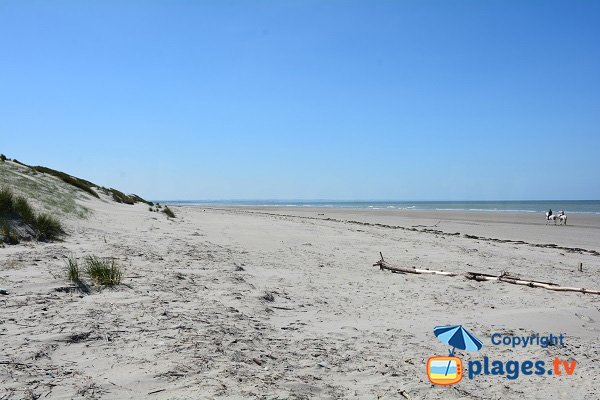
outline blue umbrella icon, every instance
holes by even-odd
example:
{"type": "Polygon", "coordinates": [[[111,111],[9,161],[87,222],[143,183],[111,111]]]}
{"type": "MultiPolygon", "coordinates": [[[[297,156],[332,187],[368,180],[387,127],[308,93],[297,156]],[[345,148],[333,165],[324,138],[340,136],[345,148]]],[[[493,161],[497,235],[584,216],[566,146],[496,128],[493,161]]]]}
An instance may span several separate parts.
{"type": "MultiPolygon", "coordinates": [[[[469,351],[476,351],[481,349],[483,345],[479,339],[466,329],[459,325],[457,326],[438,326],[433,329],[435,336],[441,341],[453,347],[454,348],[450,351],[450,356],[453,356],[456,348],[469,351]]],[[[450,361],[446,370],[446,376],[450,365],[450,361]]]]}

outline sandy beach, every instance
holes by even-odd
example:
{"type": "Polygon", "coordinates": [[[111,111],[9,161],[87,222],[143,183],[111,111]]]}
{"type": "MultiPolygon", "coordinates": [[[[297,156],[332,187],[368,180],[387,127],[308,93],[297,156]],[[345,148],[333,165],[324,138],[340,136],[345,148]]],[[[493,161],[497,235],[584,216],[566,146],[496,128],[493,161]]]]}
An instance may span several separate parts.
{"type": "Polygon", "coordinates": [[[62,242],[29,244],[0,248],[0,286],[9,292],[0,297],[0,399],[44,398],[230,399],[342,399],[399,399],[598,398],[597,372],[600,310],[600,296],[569,292],[565,293],[495,282],[475,282],[464,278],[391,273],[372,266],[381,251],[388,261],[399,265],[458,272],[475,271],[496,275],[505,271],[523,278],[599,290],[600,216],[571,214],[568,226],[546,226],[543,216],[518,213],[436,212],[336,209],[300,209],[265,207],[174,207],[175,220],[149,211],[146,205],[127,206],[96,199],[79,200],[93,212],[85,219],[72,218],[67,221],[68,237],[62,242]],[[545,360],[548,364],[556,357],[578,361],[572,376],[523,376],[511,381],[504,376],[480,375],[452,387],[432,386],[424,369],[429,356],[448,354],[448,347],[437,340],[432,331],[434,325],[465,325],[484,342],[480,354],[459,352],[464,359],[545,360]],[[125,269],[124,284],[113,288],[95,288],[89,296],[78,292],[65,278],[65,260],[70,254],[82,259],[89,254],[115,258],[125,269]],[[506,335],[565,334],[565,346],[515,348],[490,344],[494,331],[506,335]]]}
{"type": "Polygon", "coordinates": [[[600,2],[588,1],[342,1],[1,1],[0,6],[0,43],[5,57],[0,67],[0,400],[580,400],[600,400],[600,76],[600,2]]]}

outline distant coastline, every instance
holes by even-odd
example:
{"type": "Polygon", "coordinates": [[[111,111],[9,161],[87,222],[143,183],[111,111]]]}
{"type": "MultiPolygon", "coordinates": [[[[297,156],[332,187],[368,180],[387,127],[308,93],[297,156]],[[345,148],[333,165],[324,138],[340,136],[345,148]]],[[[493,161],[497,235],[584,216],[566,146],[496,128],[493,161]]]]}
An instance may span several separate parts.
{"type": "Polygon", "coordinates": [[[270,206],[279,207],[349,208],[381,210],[379,209],[396,210],[411,210],[444,211],[509,212],[542,213],[550,209],[557,211],[563,210],[567,213],[600,214],[600,200],[547,200],[537,201],[533,200],[523,201],[339,201],[317,200],[158,200],[158,202],[171,205],[218,206],[255,206],[266,207],[270,206]]]}

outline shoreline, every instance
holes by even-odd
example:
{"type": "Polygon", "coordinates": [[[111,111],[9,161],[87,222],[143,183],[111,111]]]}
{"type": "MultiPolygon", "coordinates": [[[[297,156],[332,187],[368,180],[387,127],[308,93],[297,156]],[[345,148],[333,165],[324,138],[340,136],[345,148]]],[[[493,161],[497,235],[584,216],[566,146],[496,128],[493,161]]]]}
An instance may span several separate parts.
{"type": "Polygon", "coordinates": [[[325,201],[280,201],[258,200],[239,201],[165,200],[152,200],[159,203],[176,206],[221,207],[258,208],[320,209],[343,210],[393,211],[397,212],[412,211],[441,212],[445,211],[454,212],[524,213],[529,214],[539,214],[544,215],[548,209],[553,209],[555,214],[562,210],[569,214],[600,215],[600,200],[554,201],[510,201],[506,202],[486,201],[482,202],[474,201],[455,202],[451,201],[435,202],[396,202],[374,201],[370,202],[354,201],[329,202],[325,201]],[[517,207],[528,203],[535,204],[541,208],[537,209],[489,207],[451,207],[453,205],[470,205],[479,206],[484,204],[497,205],[511,203],[517,207]],[[596,205],[596,209],[590,210],[572,209],[573,203],[579,203],[574,206],[582,207],[587,204],[596,205]],[[427,204],[434,204],[438,207],[422,207],[427,204]]]}
{"type": "Polygon", "coordinates": [[[341,222],[352,222],[395,226],[407,229],[414,228],[433,228],[442,232],[511,241],[521,241],[535,245],[545,245],[572,248],[580,248],[595,252],[600,251],[600,215],[570,215],[566,226],[547,224],[543,215],[529,213],[509,212],[503,213],[467,211],[385,210],[331,208],[327,209],[306,207],[301,208],[268,206],[223,206],[188,206],[171,206],[178,208],[205,209],[231,211],[239,212],[326,220],[335,219],[341,222]]]}

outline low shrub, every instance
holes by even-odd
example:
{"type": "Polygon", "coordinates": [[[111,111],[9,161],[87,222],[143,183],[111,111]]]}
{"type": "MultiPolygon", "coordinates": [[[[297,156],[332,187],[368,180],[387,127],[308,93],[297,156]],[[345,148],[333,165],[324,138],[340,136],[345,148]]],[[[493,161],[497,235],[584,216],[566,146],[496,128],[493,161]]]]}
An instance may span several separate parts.
{"type": "Polygon", "coordinates": [[[1,162],[5,162],[7,159],[5,155],[4,154],[0,154],[0,160],[1,162]]]}
{"type": "Polygon", "coordinates": [[[123,275],[122,271],[114,259],[104,259],[92,255],[86,258],[86,272],[89,276],[92,279],[101,285],[107,286],[120,285],[123,275]]]}

